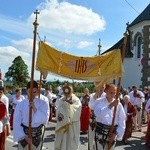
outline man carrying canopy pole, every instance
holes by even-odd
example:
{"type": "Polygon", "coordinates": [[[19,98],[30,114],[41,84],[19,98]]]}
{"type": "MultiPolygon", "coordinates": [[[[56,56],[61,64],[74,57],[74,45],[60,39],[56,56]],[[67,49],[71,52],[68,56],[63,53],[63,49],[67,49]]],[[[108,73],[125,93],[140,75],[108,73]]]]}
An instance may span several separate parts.
{"type": "Polygon", "coordinates": [[[43,136],[43,128],[47,123],[49,115],[49,108],[47,104],[44,100],[40,99],[37,97],[38,89],[38,84],[35,80],[34,82],[34,71],[35,57],[36,43],[37,25],[38,27],[37,18],[37,14],[39,14],[40,13],[36,10],[35,14],[36,14],[35,22],[33,23],[34,27],[34,33],[33,46],[32,61],[31,76],[31,80],[27,85],[27,91],[28,97],[23,101],[18,104],[20,105],[17,105],[14,115],[14,133],[13,131],[14,137],[14,141],[17,142],[18,142],[18,150],[41,150],[42,148],[43,136]]]}
{"type": "MultiPolygon", "coordinates": [[[[125,128],[125,124],[126,116],[122,105],[119,101],[118,99],[119,95],[121,81],[121,77],[119,77],[118,84],[117,88],[115,85],[111,84],[107,84],[106,87],[105,91],[106,93],[106,97],[102,98],[100,98],[98,102],[94,107],[94,113],[96,117],[96,121],[95,136],[95,146],[96,150],[114,150],[115,148],[116,140],[122,140],[124,134],[125,128]]],[[[125,34],[123,51],[122,54],[122,61],[124,57],[124,53],[127,35],[125,34]]]]}
{"type": "MultiPolygon", "coordinates": [[[[124,63],[125,52],[127,40],[127,35],[128,37],[127,32],[127,30],[124,34],[124,41],[123,45],[122,58],[122,63],[124,63]]],[[[110,131],[110,136],[113,134],[114,126],[116,115],[117,110],[117,106],[118,105],[114,106],[114,111],[113,116],[112,123],[110,131]]],[[[123,78],[119,77],[118,80],[117,90],[116,95],[115,101],[118,101],[120,91],[121,85],[121,79],[123,78]]],[[[111,141],[109,141],[108,146],[108,150],[112,149],[111,148],[111,141]]]]}
{"type": "Polygon", "coordinates": [[[37,93],[38,95],[38,83],[35,81],[33,81],[33,89],[32,91],[33,95],[33,99],[31,102],[30,98],[31,86],[31,82],[28,82],[27,85],[27,93],[28,95],[26,99],[25,99],[17,105],[14,114],[14,128],[13,130],[14,142],[18,142],[18,150],[28,150],[28,144],[32,145],[31,146],[31,150],[41,150],[43,141],[43,130],[48,121],[49,115],[49,108],[46,102],[46,101],[43,100],[38,98],[37,93]],[[32,109],[32,113],[31,128],[32,137],[29,137],[29,120],[30,122],[28,115],[29,117],[29,105],[32,109]]]}

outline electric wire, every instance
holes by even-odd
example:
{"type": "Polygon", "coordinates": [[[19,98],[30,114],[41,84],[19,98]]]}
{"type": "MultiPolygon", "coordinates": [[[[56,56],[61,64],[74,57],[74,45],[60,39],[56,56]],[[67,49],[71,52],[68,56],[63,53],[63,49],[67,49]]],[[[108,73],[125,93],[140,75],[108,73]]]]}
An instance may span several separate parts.
{"type": "Polygon", "coordinates": [[[137,13],[140,14],[127,0],[124,1],[137,13]]]}

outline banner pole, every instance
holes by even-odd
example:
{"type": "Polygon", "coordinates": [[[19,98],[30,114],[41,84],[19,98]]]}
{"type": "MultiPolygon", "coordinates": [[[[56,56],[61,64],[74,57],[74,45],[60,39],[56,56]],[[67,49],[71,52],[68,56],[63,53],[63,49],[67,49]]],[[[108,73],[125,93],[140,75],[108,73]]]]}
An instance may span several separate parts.
{"type": "Polygon", "coordinates": [[[43,78],[41,71],[40,73],[40,78],[38,91],[38,98],[40,98],[41,91],[42,83],[42,76],[43,78]]]}
{"type": "MultiPolygon", "coordinates": [[[[34,31],[33,32],[34,36],[33,43],[32,60],[31,75],[30,91],[30,96],[29,101],[32,102],[33,102],[33,87],[34,73],[35,56],[36,46],[36,39],[37,31],[37,27],[39,24],[37,22],[37,16],[39,13],[37,9],[34,13],[36,15],[35,20],[34,24],[33,22],[34,27],[34,31]]],[[[32,138],[32,124],[31,126],[32,122],[32,108],[30,104],[29,105],[29,134],[28,136],[31,140],[32,138]]],[[[31,144],[28,144],[28,150],[31,150],[31,144]]]]}
{"type": "MultiPolygon", "coordinates": [[[[128,34],[127,36],[127,30],[124,34],[123,51],[122,49],[122,65],[124,62],[125,52],[126,48],[127,38],[128,34]]],[[[115,106],[114,109],[113,117],[112,122],[111,128],[110,129],[109,138],[111,138],[112,134],[113,134],[114,126],[115,119],[116,115],[117,106],[115,106]]],[[[122,77],[119,77],[118,80],[117,90],[115,100],[118,100],[121,86],[121,83],[122,77]]],[[[110,150],[111,146],[110,139],[109,141],[108,146],[108,150],[110,150]]]]}

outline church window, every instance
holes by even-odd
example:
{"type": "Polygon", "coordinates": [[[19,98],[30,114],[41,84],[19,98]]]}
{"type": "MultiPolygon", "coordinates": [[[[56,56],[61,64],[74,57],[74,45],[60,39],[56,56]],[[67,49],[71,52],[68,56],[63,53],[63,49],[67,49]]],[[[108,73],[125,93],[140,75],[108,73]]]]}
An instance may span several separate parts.
{"type": "Polygon", "coordinates": [[[138,36],[136,42],[136,55],[135,53],[136,59],[142,58],[141,57],[141,53],[142,41],[141,37],[138,36]]]}

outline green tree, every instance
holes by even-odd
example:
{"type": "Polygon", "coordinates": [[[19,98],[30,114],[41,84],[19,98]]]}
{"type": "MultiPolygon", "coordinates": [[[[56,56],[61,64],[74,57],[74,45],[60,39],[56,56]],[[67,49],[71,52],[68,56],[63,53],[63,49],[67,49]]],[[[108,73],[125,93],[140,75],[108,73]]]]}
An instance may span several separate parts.
{"type": "Polygon", "coordinates": [[[16,86],[20,87],[25,86],[28,81],[29,78],[28,67],[25,63],[21,56],[17,56],[13,61],[11,66],[8,68],[8,72],[6,72],[5,77],[7,81],[12,81],[14,86],[16,86]]]}

